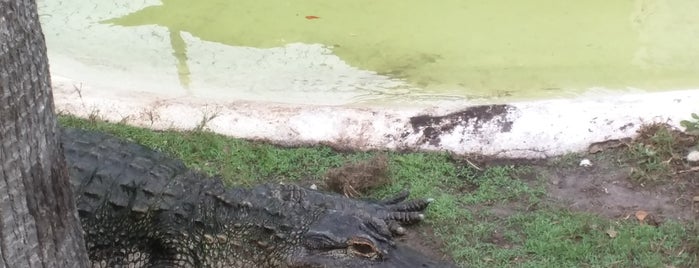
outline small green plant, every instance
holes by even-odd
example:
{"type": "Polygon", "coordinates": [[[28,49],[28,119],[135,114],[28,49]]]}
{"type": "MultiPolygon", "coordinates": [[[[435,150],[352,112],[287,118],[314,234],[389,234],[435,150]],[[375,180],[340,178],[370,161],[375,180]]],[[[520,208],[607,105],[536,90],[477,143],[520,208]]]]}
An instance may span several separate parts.
{"type": "Polygon", "coordinates": [[[690,120],[684,120],[680,121],[680,125],[685,128],[685,132],[688,134],[692,135],[699,136],[699,115],[695,113],[691,114],[692,119],[690,120]]]}
{"type": "MultiPolygon", "coordinates": [[[[209,114],[205,112],[202,116],[201,120],[200,121],[195,127],[193,130],[195,132],[199,132],[204,131],[207,126],[207,125],[211,120],[215,119],[218,115],[217,113],[209,114]]],[[[151,121],[152,123],[152,118],[151,121]]]]}
{"type": "Polygon", "coordinates": [[[632,179],[641,184],[655,183],[663,180],[667,178],[670,170],[669,165],[669,161],[667,161],[662,158],[662,154],[658,153],[654,147],[639,143],[634,145],[631,149],[631,156],[635,161],[636,166],[631,173],[631,179],[632,179]]]}
{"type": "Polygon", "coordinates": [[[662,124],[653,124],[645,126],[640,130],[639,135],[629,149],[629,156],[633,169],[631,175],[631,179],[643,185],[659,183],[671,178],[673,173],[672,168],[673,161],[678,161],[681,157],[674,151],[677,144],[676,138],[668,127],[662,124]]]}
{"type": "Polygon", "coordinates": [[[650,142],[653,147],[660,155],[666,157],[664,158],[669,158],[673,157],[674,153],[674,149],[676,146],[676,142],[675,138],[668,127],[659,127],[653,134],[650,138],[650,142]]]}

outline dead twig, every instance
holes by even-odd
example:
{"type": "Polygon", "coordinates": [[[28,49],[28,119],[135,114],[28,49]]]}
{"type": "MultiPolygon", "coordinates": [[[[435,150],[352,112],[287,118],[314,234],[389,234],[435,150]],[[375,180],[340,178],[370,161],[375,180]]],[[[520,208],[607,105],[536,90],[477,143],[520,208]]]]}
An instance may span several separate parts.
{"type": "Polygon", "coordinates": [[[680,171],[675,172],[675,174],[681,174],[686,173],[699,171],[699,166],[695,167],[693,167],[688,169],[682,170],[678,170],[680,171]]]}
{"type": "Polygon", "coordinates": [[[469,159],[465,158],[466,163],[470,165],[472,167],[479,171],[483,171],[482,168],[479,167],[470,161],[469,159]]]}

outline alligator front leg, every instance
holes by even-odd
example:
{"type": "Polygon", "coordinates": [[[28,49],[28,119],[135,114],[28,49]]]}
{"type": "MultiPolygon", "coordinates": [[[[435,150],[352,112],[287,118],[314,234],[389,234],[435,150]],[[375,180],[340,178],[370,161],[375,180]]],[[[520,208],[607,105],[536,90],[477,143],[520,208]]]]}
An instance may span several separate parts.
{"type": "Polygon", "coordinates": [[[382,200],[372,200],[352,199],[341,195],[319,191],[295,185],[266,184],[256,187],[253,191],[266,198],[276,198],[285,203],[301,203],[316,207],[333,210],[350,214],[360,214],[368,218],[383,222],[376,227],[387,230],[394,235],[404,235],[406,230],[403,226],[415,224],[423,220],[425,211],[428,206],[433,200],[430,198],[422,198],[409,200],[409,191],[405,190],[392,197],[382,200]]]}

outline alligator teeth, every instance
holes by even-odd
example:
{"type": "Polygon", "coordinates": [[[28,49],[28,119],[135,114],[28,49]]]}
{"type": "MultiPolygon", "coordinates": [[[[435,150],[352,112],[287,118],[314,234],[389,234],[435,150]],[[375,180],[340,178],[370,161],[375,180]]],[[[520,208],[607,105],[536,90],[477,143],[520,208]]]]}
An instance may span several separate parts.
{"type": "Polygon", "coordinates": [[[403,227],[397,227],[395,230],[396,234],[400,235],[404,235],[406,232],[405,228],[403,227]]]}

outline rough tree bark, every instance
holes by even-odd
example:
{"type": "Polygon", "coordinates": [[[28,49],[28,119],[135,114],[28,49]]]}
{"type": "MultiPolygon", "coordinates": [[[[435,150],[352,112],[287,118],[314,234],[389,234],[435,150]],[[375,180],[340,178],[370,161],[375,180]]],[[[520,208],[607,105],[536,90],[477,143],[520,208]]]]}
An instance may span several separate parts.
{"type": "Polygon", "coordinates": [[[44,37],[39,22],[35,0],[0,0],[0,166],[0,267],[87,267],[87,256],[70,186],[61,146],[57,134],[57,126],[51,89],[44,37]]]}

